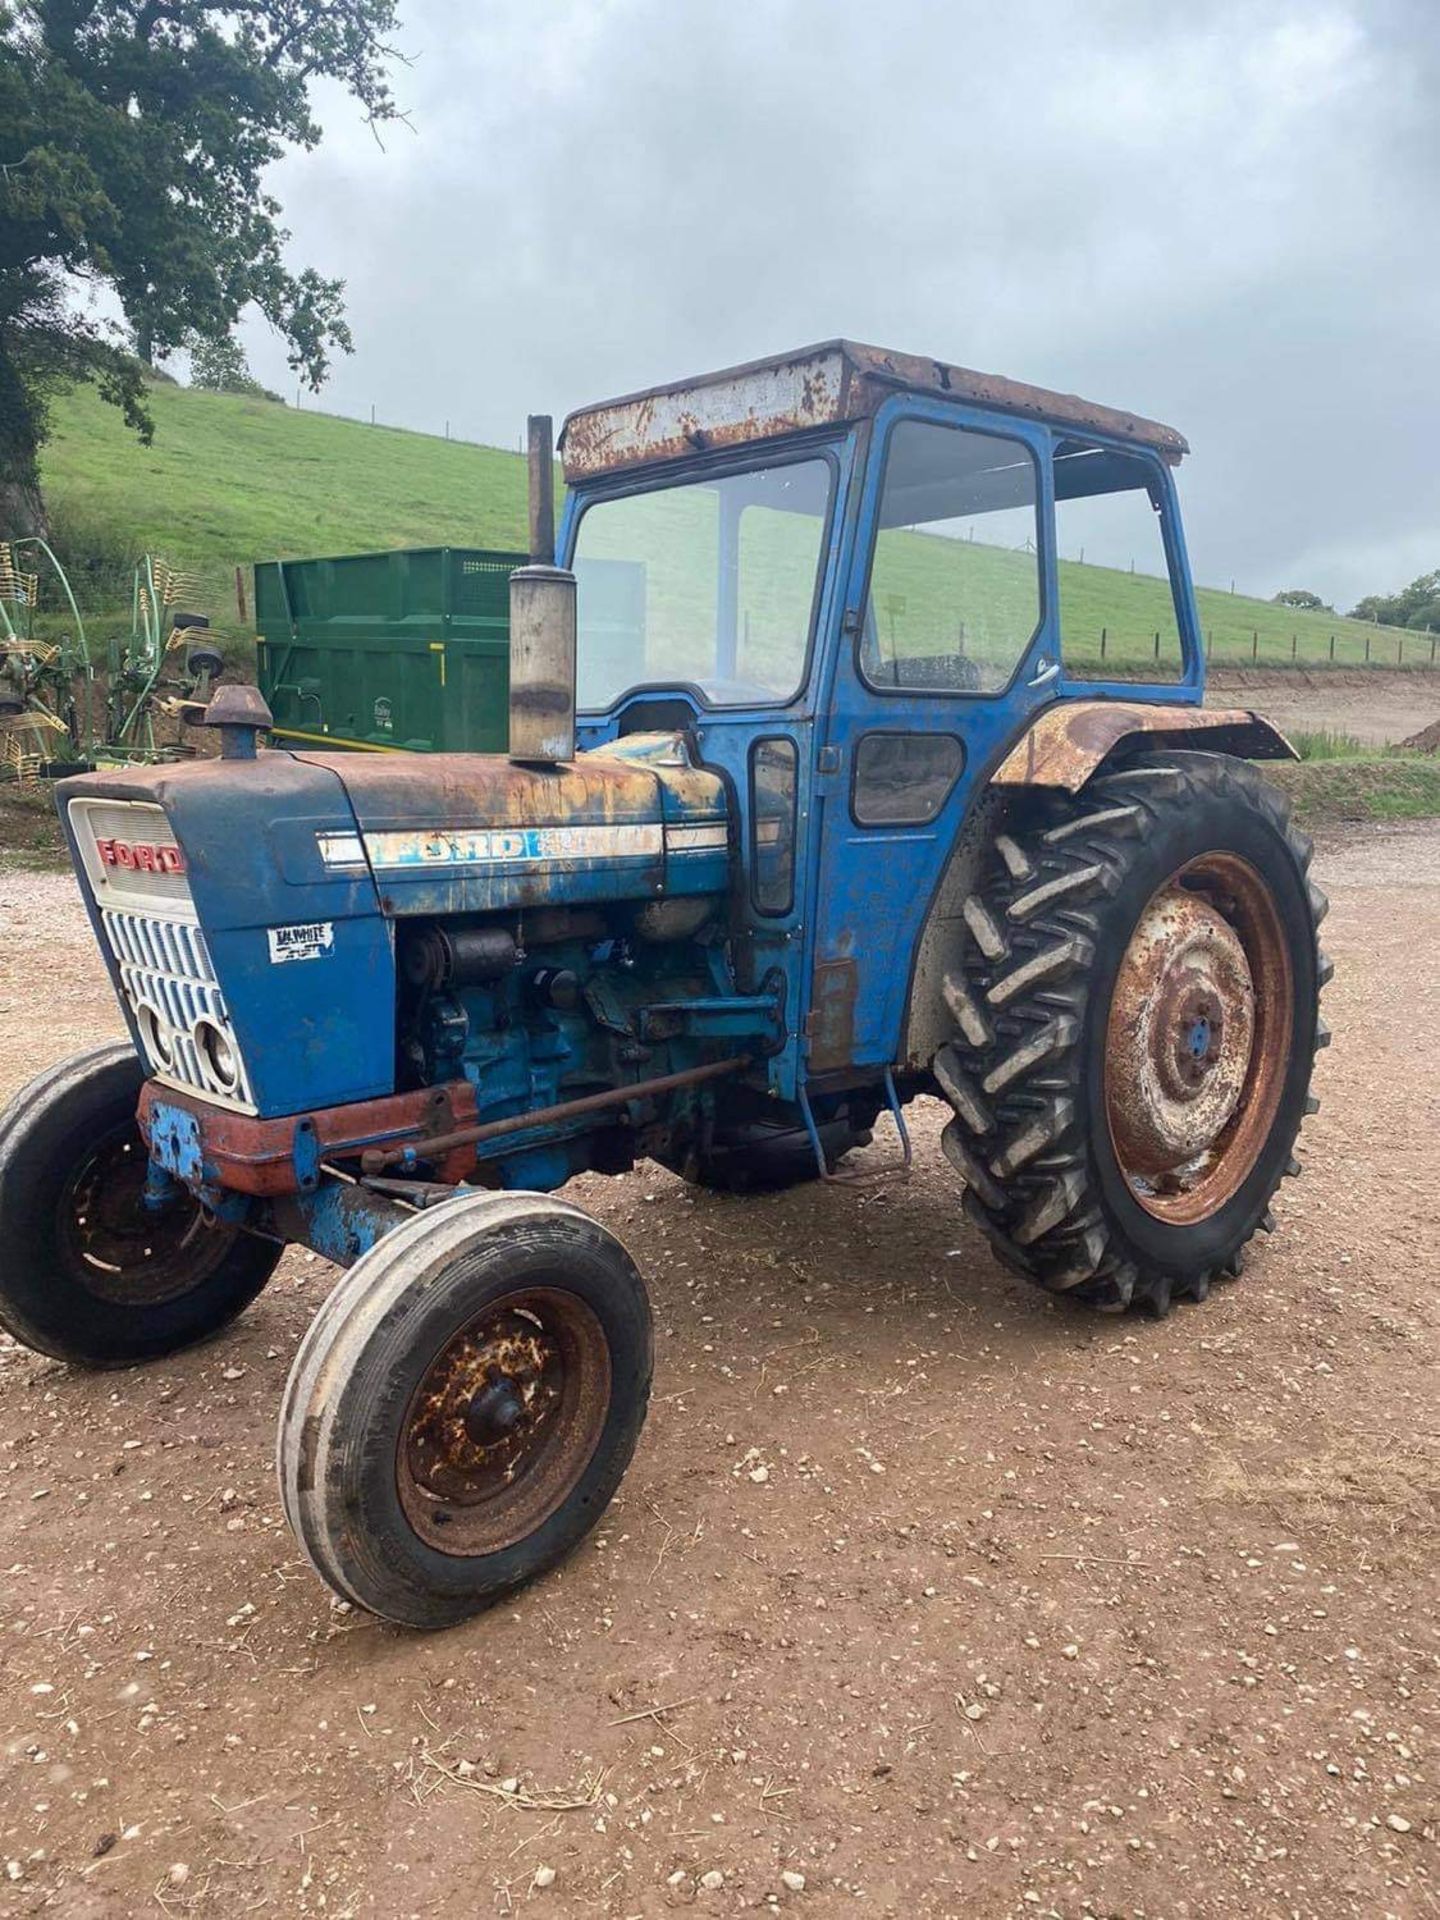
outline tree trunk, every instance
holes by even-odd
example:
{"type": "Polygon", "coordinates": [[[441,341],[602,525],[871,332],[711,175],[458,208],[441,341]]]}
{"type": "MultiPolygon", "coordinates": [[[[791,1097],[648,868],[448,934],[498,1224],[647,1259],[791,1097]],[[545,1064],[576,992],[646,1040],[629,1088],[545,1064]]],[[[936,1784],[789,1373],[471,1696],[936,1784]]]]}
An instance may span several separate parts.
{"type": "Polygon", "coordinates": [[[0,541],[32,534],[48,536],[49,525],[39,483],[37,418],[35,404],[18,368],[0,343],[0,541]]]}
{"type": "Polygon", "coordinates": [[[8,470],[0,479],[0,540],[7,540],[29,535],[37,535],[48,538],[49,524],[32,459],[29,475],[17,475],[8,470]]]}

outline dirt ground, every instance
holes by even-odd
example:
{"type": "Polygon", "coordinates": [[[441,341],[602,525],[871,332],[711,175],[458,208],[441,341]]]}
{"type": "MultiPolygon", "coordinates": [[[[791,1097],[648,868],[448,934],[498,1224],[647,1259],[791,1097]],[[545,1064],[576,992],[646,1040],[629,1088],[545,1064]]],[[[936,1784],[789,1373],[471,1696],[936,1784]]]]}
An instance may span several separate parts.
{"type": "Polygon", "coordinates": [[[1440,715],[1440,670],[1340,669],[1254,670],[1217,667],[1207,675],[1207,704],[1255,707],[1284,731],[1327,730],[1351,734],[1368,745],[1396,745],[1440,715]]]}
{"type": "MultiPolygon", "coordinates": [[[[1440,822],[1331,838],[1320,850],[1337,971],[1304,1164],[1245,1280],[1163,1321],[1091,1319],[1026,1290],[963,1228],[933,1109],[916,1113],[918,1172],[909,1184],[740,1199],[702,1195],[655,1169],[573,1189],[630,1242],[653,1288],[659,1341],[655,1403],[634,1467],[599,1531],[568,1565],[504,1608],[438,1638],[405,1635],[334,1606],[284,1531],[272,1471],[273,1426],[287,1365],[333,1272],[296,1254],[228,1338],[149,1370],[90,1377],[0,1345],[0,1911],[73,1915],[658,1916],[680,1909],[874,1915],[1411,1916],[1440,1911],[1440,1690],[1437,1686],[1440,1174],[1440,822]]],[[[67,876],[0,870],[0,1091],[120,1025],[67,876]]]]}

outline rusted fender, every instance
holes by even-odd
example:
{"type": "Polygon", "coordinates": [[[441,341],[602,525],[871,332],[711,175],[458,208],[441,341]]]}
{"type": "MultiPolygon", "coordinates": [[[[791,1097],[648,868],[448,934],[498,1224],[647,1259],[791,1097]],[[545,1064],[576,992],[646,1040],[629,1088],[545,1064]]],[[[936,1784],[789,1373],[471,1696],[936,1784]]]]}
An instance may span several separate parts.
{"type": "Polygon", "coordinates": [[[992,786],[1034,785],[1078,792],[1121,743],[1147,734],[1158,743],[1192,746],[1247,758],[1298,759],[1289,741],[1272,724],[1250,710],[1104,700],[1062,701],[1045,709],[1016,742],[991,778],[992,786]]]}

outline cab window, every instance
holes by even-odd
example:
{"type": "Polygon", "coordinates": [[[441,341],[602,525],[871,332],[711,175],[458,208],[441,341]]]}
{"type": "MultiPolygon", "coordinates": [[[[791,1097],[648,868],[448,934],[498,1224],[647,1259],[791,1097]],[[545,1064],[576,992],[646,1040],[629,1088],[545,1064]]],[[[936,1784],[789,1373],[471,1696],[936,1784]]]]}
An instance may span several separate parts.
{"type": "Polygon", "coordinates": [[[1157,467],[1144,458],[1074,439],[1059,442],[1054,465],[1061,655],[1071,676],[1176,679],[1183,665],[1177,596],[1167,556],[1164,525],[1165,489],[1157,467]]]}
{"type": "Polygon", "coordinates": [[[888,442],[877,532],[859,656],[862,676],[873,689],[982,694],[1006,687],[1035,635],[1041,616],[1037,465],[1027,445],[1013,438],[935,422],[903,419],[892,428],[888,442]]]}

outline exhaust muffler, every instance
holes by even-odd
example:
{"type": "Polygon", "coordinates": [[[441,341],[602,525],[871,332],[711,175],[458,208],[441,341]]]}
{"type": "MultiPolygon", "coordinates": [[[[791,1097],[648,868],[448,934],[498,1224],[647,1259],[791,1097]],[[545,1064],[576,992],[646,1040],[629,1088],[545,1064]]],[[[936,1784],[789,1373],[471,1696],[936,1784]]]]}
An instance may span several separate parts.
{"type": "Polygon", "coordinates": [[[573,573],[554,564],[555,542],[553,434],[550,416],[528,417],[530,564],[510,574],[510,643],[509,758],[528,764],[550,764],[571,760],[575,753],[576,671],[576,581],[573,573]]]}

